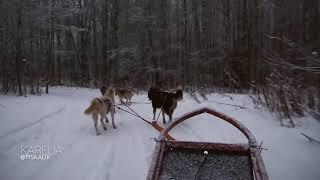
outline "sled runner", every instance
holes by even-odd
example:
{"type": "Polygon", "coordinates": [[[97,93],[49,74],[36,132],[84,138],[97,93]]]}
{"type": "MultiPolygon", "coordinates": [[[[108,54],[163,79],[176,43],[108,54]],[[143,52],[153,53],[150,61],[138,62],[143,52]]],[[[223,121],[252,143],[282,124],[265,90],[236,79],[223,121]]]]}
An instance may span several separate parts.
{"type": "Polygon", "coordinates": [[[268,176],[261,155],[261,148],[257,143],[252,133],[244,126],[236,120],[211,109],[203,108],[186,114],[178,118],[166,128],[162,130],[160,136],[158,137],[156,146],[147,179],[150,180],[164,180],[174,179],[178,180],[197,179],[231,179],[268,180],[268,176]],[[229,144],[219,143],[197,142],[191,142],[171,140],[166,138],[170,130],[180,123],[192,117],[203,113],[207,113],[217,117],[231,124],[243,133],[248,140],[248,144],[229,144]]]}

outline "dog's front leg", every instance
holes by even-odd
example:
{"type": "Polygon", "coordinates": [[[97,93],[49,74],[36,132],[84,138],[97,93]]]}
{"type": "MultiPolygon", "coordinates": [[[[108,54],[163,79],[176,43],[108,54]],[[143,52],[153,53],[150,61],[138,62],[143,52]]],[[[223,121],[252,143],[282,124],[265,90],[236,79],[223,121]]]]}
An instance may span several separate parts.
{"type": "Polygon", "coordinates": [[[163,123],[166,124],[165,118],[165,114],[163,109],[161,109],[163,118],[163,123]]]}
{"type": "Polygon", "coordinates": [[[113,101],[113,105],[112,105],[114,113],[116,113],[116,107],[114,102],[113,101]]]}
{"type": "Polygon", "coordinates": [[[119,102],[121,106],[123,103],[122,99],[123,98],[119,97],[119,102]]]}
{"type": "Polygon", "coordinates": [[[173,122],[172,121],[172,112],[169,116],[169,123],[173,122]]]}
{"type": "Polygon", "coordinates": [[[156,108],[153,108],[153,120],[155,120],[156,110],[156,108]]]}
{"type": "Polygon", "coordinates": [[[98,115],[97,114],[93,114],[94,127],[95,127],[97,137],[99,135],[100,135],[99,131],[98,130],[97,124],[98,120],[98,115]]]}

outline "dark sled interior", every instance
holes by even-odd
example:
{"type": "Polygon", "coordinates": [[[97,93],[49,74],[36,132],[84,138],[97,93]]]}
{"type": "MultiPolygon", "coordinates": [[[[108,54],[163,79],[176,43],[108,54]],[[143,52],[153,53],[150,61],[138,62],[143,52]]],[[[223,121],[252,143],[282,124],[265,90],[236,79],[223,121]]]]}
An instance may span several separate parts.
{"type": "Polygon", "coordinates": [[[159,179],[164,180],[174,179],[178,180],[183,179],[183,180],[206,179],[240,179],[253,180],[253,173],[249,149],[234,146],[230,146],[226,144],[208,144],[187,142],[175,142],[175,144],[167,143],[164,147],[162,163],[160,168],[159,179]],[[229,148],[229,152],[225,150],[229,148]]]}

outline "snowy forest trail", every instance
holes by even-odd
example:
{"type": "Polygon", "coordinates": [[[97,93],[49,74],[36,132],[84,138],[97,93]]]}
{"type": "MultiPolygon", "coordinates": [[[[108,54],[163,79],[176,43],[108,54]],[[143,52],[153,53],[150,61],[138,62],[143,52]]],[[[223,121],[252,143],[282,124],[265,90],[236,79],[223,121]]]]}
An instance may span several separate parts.
{"type": "MultiPolygon", "coordinates": [[[[99,123],[100,136],[96,136],[91,117],[83,114],[84,109],[89,106],[91,99],[100,95],[98,90],[75,88],[58,87],[51,89],[50,95],[24,97],[0,96],[1,103],[7,108],[0,108],[0,118],[2,122],[0,129],[0,179],[12,180],[16,179],[45,180],[56,179],[82,179],[86,180],[95,179],[102,180],[145,179],[148,171],[155,144],[152,138],[157,137],[159,133],[148,124],[138,118],[120,110],[116,109],[115,120],[118,129],[113,129],[111,123],[107,123],[107,131],[103,130],[99,123]],[[62,153],[54,155],[50,160],[20,160],[22,146],[49,146],[50,148],[58,146],[62,147],[62,153]]],[[[262,153],[270,179],[319,179],[320,175],[318,168],[320,164],[320,157],[316,155],[320,150],[320,146],[315,143],[311,143],[299,133],[303,132],[315,138],[320,140],[320,123],[309,117],[297,119],[298,128],[289,128],[281,127],[278,121],[267,111],[263,109],[255,109],[253,104],[247,95],[230,95],[233,99],[217,94],[211,94],[208,98],[210,102],[199,104],[191,99],[188,95],[180,102],[173,116],[177,117],[187,112],[203,106],[208,106],[235,118],[251,130],[259,142],[263,141],[263,147],[269,149],[262,153]],[[249,108],[244,109],[212,103],[212,101],[241,105],[249,108]]],[[[216,142],[233,143],[246,142],[245,137],[230,125],[209,115],[200,115],[180,124],[171,131],[171,135],[178,140],[186,140],[216,142]]],[[[133,103],[130,107],[148,120],[152,120],[152,108],[146,94],[133,96],[133,103]]],[[[162,116],[158,122],[162,127],[162,116]]]]}
{"type": "Polygon", "coordinates": [[[65,108],[66,107],[63,107],[51,113],[45,115],[41,117],[37,120],[29,123],[27,123],[15,129],[11,130],[8,132],[4,134],[0,135],[0,139],[1,139],[10,135],[18,132],[25,129],[37,124],[54,116],[62,112],[65,108]]]}

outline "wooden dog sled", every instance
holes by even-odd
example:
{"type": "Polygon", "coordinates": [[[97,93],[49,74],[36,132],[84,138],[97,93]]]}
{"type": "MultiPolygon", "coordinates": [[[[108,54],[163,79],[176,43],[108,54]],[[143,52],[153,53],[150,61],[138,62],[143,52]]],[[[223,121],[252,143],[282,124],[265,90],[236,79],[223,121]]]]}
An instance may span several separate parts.
{"type": "Polygon", "coordinates": [[[166,128],[162,130],[157,140],[157,142],[147,179],[150,180],[168,180],[209,179],[231,179],[268,180],[268,176],[261,155],[261,147],[259,147],[253,134],[244,126],[241,123],[234,119],[209,108],[203,108],[186,114],[177,119],[166,128]],[[197,142],[176,141],[169,135],[169,131],[178,124],[192,117],[203,113],[207,113],[217,117],[231,124],[243,133],[248,140],[248,144],[229,144],[219,143],[197,142]]]}

